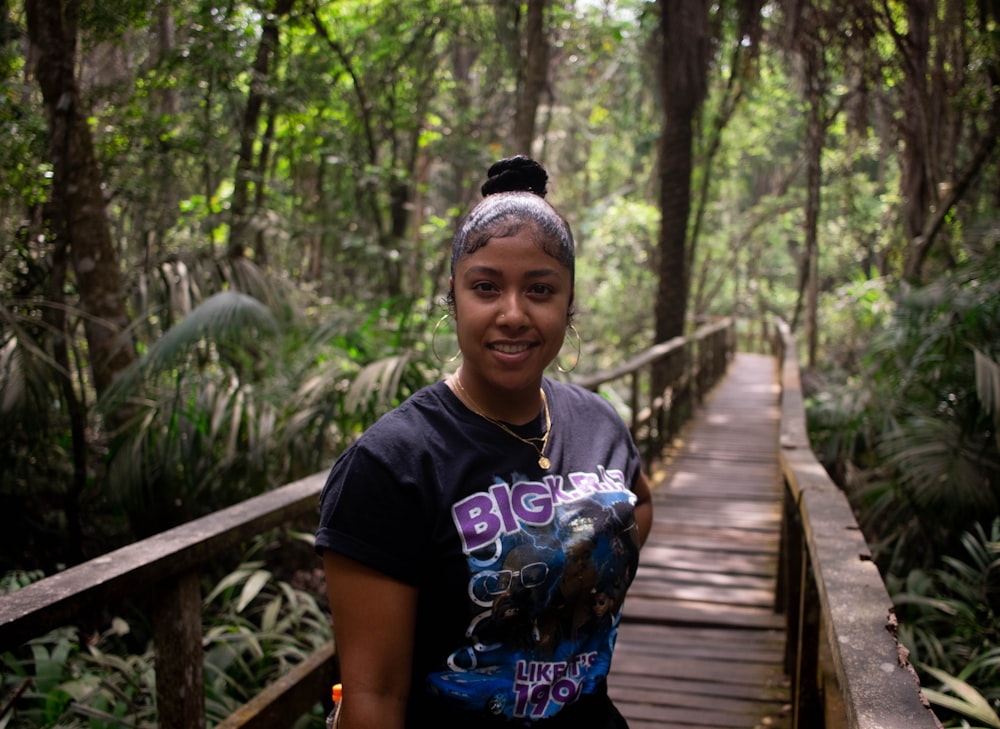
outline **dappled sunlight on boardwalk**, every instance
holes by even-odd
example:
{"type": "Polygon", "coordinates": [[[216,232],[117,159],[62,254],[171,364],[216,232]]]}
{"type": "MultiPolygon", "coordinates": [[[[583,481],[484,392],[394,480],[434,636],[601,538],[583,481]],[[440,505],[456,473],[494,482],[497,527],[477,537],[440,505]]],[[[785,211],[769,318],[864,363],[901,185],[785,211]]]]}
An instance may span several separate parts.
{"type": "Polygon", "coordinates": [[[739,353],[728,373],[685,430],[683,441],[670,453],[663,474],[655,474],[655,524],[642,554],[639,571],[628,597],[609,687],[632,729],[747,729],[789,726],[789,691],[782,665],[784,653],[784,621],[774,610],[778,557],[782,486],[778,460],[779,387],[772,357],[739,353]]]}

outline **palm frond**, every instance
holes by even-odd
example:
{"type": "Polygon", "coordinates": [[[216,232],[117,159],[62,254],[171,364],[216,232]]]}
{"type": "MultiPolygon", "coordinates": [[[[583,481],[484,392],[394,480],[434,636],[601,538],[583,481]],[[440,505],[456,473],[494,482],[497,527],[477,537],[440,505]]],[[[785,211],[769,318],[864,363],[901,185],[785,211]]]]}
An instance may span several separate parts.
{"type": "Polygon", "coordinates": [[[942,510],[944,515],[966,516],[982,512],[991,515],[1000,512],[995,495],[984,475],[991,473],[996,474],[1000,468],[990,457],[974,444],[970,444],[955,421],[920,415],[911,419],[894,431],[883,435],[879,450],[886,463],[898,469],[899,480],[915,503],[921,510],[942,510]]]}
{"type": "Polygon", "coordinates": [[[0,337],[0,413],[11,416],[18,417],[46,410],[45,404],[49,398],[47,394],[51,383],[58,378],[71,376],[50,354],[37,344],[29,332],[21,326],[17,316],[5,307],[0,306],[0,322],[5,330],[0,337]]]}
{"type": "Polygon", "coordinates": [[[364,367],[353,380],[345,398],[345,409],[350,412],[359,412],[372,407],[376,413],[386,412],[398,399],[400,394],[399,387],[406,369],[410,363],[410,356],[408,351],[374,361],[364,367]]]}
{"type": "Polygon", "coordinates": [[[198,345],[207,340],[217,342],[234,344],[257,341],[262,335],[277,332],[280,327],[270,310],[257,299],[234,291],[223,291],[208,298],[154,342],[145,353],[116,384],[108,398],[113,401],[127,393],[133,392],[138,384],[163,373],[170,372],[198,345]]]}
{"type": "Polygon", "coordinates": [[[984,411],[992,416],[994,433],[998,449],[1000,449],[1000,364],[973,345],[976,381],[976,392],[984,411]]]}

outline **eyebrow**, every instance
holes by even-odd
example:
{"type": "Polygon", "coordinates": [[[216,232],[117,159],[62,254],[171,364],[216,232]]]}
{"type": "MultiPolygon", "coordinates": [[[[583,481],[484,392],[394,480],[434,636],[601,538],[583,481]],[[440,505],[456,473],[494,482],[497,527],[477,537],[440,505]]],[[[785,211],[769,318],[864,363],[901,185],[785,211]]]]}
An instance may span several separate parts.
{"type": "MultiPolygon", "coordinates": [[[[489,275],[499,277],[503,276],[504,272],[499,269],[489,266],[480,264],[471,266],[468,268],[465,275],[489,275]]],[[[557,276],[559,271],[555,268],[542,268],[526,271],[525,278],[542,278],[550,276],[557,276]]]]}

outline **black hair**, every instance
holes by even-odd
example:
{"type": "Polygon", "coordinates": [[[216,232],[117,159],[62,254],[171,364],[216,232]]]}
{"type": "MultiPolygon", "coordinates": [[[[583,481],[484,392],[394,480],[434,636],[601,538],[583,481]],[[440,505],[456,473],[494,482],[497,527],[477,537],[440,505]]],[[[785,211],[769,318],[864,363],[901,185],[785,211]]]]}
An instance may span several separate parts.
{"type": "MultiPolygon", "coordinates": [[[[575,245],[569,224],[545,199],[548,176],[543,166],[529,157],[518,155],[499,160],[490,167],[481,189],[484,199],[467,215],[453,239],[451,259],[451,275],[453,279],[458,261],[486,245],[491,239],[514,236],[526,228],[530,229],[534,240],[544,252],[554,257],[571,272],[571,281],[575,281],[575,245]]],[[[446,298],[450,307],[454,307],[454,292],[453,287],[446,298]]]]}

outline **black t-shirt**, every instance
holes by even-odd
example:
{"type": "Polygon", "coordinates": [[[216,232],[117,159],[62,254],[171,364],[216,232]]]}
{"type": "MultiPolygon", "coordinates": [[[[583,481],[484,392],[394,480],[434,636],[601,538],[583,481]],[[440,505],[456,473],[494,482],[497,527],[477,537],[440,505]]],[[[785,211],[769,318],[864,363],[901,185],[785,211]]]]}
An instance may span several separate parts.
{"type": "MultiPolygon", "coordinates": [[[[480,715],[528,722],[550,717],[585,694],[603,694],[626,589],[635,575],[639,543],[630,487],[639,475],[639,455],[624,423],[606,400],[581,388],[545,379],[543,385],[550,405],[549,469],[539,467],[537,451],[466,408],[442,381],[423,389],[377,422],[336,461],[322,494],[316,549],[335,551],[419,589],[410,719],[435,725],[438,717],[480,715]]],[[[525,437],[542,433],[545,419],[512,429],[525,437]]]]}

